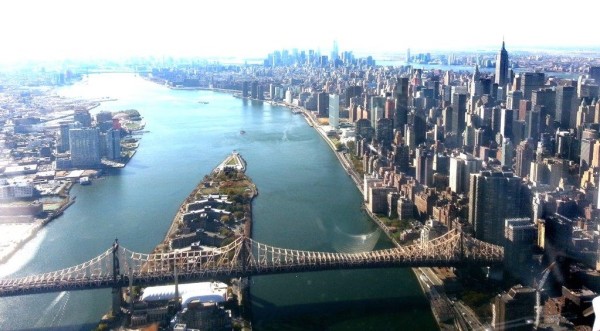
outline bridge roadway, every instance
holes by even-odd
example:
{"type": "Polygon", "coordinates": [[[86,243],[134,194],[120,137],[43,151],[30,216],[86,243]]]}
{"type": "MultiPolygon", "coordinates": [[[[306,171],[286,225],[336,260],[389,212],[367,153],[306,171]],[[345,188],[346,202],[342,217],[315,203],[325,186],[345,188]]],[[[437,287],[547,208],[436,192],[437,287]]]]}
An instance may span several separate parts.
{"type": "Polygon", "coordinates": [[[107,251],[87,262],[68,268],[52,272],[19,278],[0,280],[0,296],[13,296],[62,291],[127,287],[131,277],[133,285],[145,286],[174,283],[175,277],[182,283],[205,280],[225,279],[260,275],[344,269],[407,267],[457,266],[466,264],[489,265],[503,263],[503,248],[475,239],[453,229],[442,236],[425,243],[360,253],[342,253],[302,251],[275,247],[263,244],[246,237],[239,237],[230,244],[214,250],[195,250],[148,254],[134,252],[120,246],[117,240],[107,251]]]}

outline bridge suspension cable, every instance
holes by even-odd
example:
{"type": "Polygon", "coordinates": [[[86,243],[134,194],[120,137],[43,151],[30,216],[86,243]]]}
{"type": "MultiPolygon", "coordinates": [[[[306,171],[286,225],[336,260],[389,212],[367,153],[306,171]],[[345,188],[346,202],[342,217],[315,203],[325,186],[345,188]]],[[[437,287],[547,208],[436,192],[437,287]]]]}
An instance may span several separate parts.
{"type": "Polygon", "coordinates": [[[452,230],[441,236],[427,242],[381,250],[353,253],[343,253],[307,251],[276,247],[258,242],[248,237],[239,237],[229,244],[212,250],[190,250],[148,254],[131,251],[119,245],[117,241],[111,248],[91,260],[69,268],[37,275],[32,275],[20,278],[0,280],[0,296],[16,295],[57,291],[128,286],[131,280],[131,284],[144,286],[174,282],[174,271],[176,267],[178,280],[182,282],[216,278],[239,277],[266,274],[339,269],[391,267],[447,266],[469,263],[490,264],[501,263],[503,258],[503,248],[467,236],[456,230],[452,230]],[[127,274],[121,274],[121,270],[127,271],[127,274]]]}

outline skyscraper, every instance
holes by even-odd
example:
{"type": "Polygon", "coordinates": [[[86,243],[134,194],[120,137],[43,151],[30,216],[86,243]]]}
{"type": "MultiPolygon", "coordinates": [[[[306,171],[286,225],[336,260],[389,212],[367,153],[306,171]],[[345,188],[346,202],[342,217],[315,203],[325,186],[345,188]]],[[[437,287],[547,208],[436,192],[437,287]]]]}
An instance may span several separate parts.
{"type": "Polygon", "coordinates": [[[556,100],[555,104],[556,110],[556,115],[555,120],[560,122],[560,129],[567,129],[574,126],[571,120],[573,112],[576,112],[577,106],[577,98],[576,91],[575,87],[569,86],[558,86],[556,89],[556,100]]]}
{"type": "Polygon", "coordinates": [[[534,160],[534,152],[532,144],[532,140],[528,139],[523,141],[517,146],[516,151],[516,155],[515,174],[522,178],[528,175],[530,171],[531,162],[534,160]]]}
{"type": "Polygon", "coordinates": [[[326,92],[319,92],[318,95],[317,102],[317,106],[318,116],[323,117],[328,116],[329,114],[329,106],[330,102],[328,93],[326,92]]]}
{"type": "Polygon", "coordinates": [[[70,123],[68,122],[60,122],[60,138],[59,143],[57,147],[58,152],[62,153],[67,151],[68,149],[69,151],[69,137],[70,123]]]}
{"type": "Polygon", "coordinates": [[[452,95],[452,114],[451,122],[452,120],[451,129],[458,137],[462,134],[465,128],[465,117],[467,109],[466,108],[467,98],[467,94],[456,94],[456,93],[452,95]]]}
{"type": "Polygon", "coordinates": [[[495,82],[498,86],[505,87],[510,81],[509,73],[508,69],[509,63],[508,58],[508,54],[505,48],[505,43],[503,39],[502,47],[497,56],[496,62],[495,75],[495,82]]]}
{"type": "Polygon", "coordinates": [[[392,119],[384,118],[378,120],[376,131],[376,138],[379,143],[386,148],[390,147],[394,135],[393,130],[393,123],[392,119]]]}
{"type": "Polygon", "coordinates": [[[374,129],[377,129],[377,121],[382,118],[384,117],[384,113],[386,97],[376,96],[372,96],[370,100],[370,116],[371,124],[373,125],[374,129]]]}
{"type": "Polygon", "coordinates": [[[79,122],[83,127],[90,127],[92,123],[92,118],[88,110],[76,110],[74,114],[74,120],[75,122],[79,122]]]}
{"type": "Polygon", "coordinates": [[[415,157],[416,164],[415,165],[415,172],[417,181],[423,185],[430,186],[433,181],[433,154],[424,147],[418,147],[415,151],[416,156],[415,157]]]}
{"type": "Polygon", "coordinates": [[[85,168],[87,167],[94,168],[99,166],[101,157],[100,152],[100,139],[99,130],[96,128],[81,128],[77,129],[73,129],[69,130],[69,138],[71,157],[72,166],[76,168],[85,168]]]}
{"type": "Polygon", "coordinates": [[[528,271],[531,266],[531,262],[533,253],[533,247],[536,241],[537,235],[537,228],[528,216],[527,218],[522,218],[506,219],[504,230],[505,242],[504,246],[505,250],[505,255],[504,266],[514,277],[524,282],[527,280],[528,271]]]}
{"type": "Polygon", "coordinates": [[[339,126],[339,95],[337,94],[330,94],[329,97],[329,103],[328,107],[329,111],[329,125],[334,128],[338,128],[339,126]]]}
{"type": "Polygon", "coordinates": [[[514,152],[514,147],[510,139],[508,138],[503,138],[503,142],[501,148],[501,157],[500,161],[502,165],[502,166],[510,168],[512,167],[512,160],[514,152]]]}
{"type": "Polygon", "coordinates": [[[521,216],[520,207],[522,200],[521,178],[514,176],[512,172],[482,171],[479,174],[470,174],[469,207],[469,222],[474,228],[476,238],[499,245],[503,245],[505,219],[509,218],[513,218],[521,216]]]}
{"type": "Polygon", "coordinates": [[[394,90],[395,104],[396,108],[394,116],[394,128],[397,129],[403,130],[404,126],[408,123],[408,103],[409,95],[408,91],[409,87],[409,82],[408,78],[404,77],[405,78],[398,78],[394,90]]]}
{"type": "Polygon", "coordinates": [[[521,74],[521,80],[520,78],[521,85],[520,87],[523,94],[523,99],[531,100],[532,96],[532,92],[538,89],[543,87],[545,83],[545,73],[526,72],[521,74]]]}
{"type": "Polygon", "coordinates": [[[121,156],[121,147],[120,140],[121,142],[120,130],[109,129],[106,133],[106,146],[107,158],[111,160],[120,160],[121,156]]]}
{"type": "Polygon", "coordinates": [[[524,287],[521,285],[515,285],[510,289],[508,293],[502,293],[495,297],[493,301],[492,312],[493,310],[492,325],[495,330],[501,331],[508,330],[531,330],[532,326],[528,321],[534,319],[536,298],[536,289],[529,287],[524,287]]]}

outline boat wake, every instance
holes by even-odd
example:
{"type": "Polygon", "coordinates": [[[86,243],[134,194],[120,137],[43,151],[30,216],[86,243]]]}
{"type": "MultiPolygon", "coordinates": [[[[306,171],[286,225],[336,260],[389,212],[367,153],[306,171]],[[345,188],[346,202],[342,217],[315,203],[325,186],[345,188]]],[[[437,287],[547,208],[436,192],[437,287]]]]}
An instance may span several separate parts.
{"type": "Polygon", "coordinates": [[[382,231],[378,228],[371,232],[364,234],[350,234],[343,231],[338,227],[336,226],[333,232],[333,240],[332,244],[335,251],[342,253],[357,253],[371,251],[374,249],[381,235],[382,231]]]}

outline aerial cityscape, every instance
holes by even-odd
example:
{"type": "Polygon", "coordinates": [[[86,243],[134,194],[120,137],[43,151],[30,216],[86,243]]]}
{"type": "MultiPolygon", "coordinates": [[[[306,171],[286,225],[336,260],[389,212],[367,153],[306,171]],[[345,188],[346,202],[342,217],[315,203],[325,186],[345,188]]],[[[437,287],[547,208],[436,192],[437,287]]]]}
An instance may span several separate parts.
{"type": "MultiPolygon", "coordinates": [[[[5,39],[6,50],[0,57],[0,330],[600,330],[600,241],[600,51],[590,31],[598,30],[586,20],[575,30],[554,27],[541,33],[534,28],[561,17],[558,10],[510,1],[479,18],[492,21],[511,14],[511,5],[523,13],[537,11],[539,15],[520,24],[491,24],[489,28],[475,28],[477,21],[448,23],[447,31],[438,23],[461,11],[451,3],[435,1],[436,13],[418,15],[418,4],[390,5],[376,0],[372,7],[398,13],[403,19],[382,19],[377,27],[352,30],[351,15],[364,15],[359,8],[340,8],[311,2],[285,15],[273,8],[271,18],[252,19],[258,7],[276,6],[268,1],[233,3],[234,11],[217,4],[196,7],[183,0],[169,6],[152,3],[143,8],[111,1],[84,8],[68,0],[58,0],[53,7],[39,2],[31,13],[25,4],[10,4],[0,28],[20,27],[5,39]],[[306,25],[284,29],[290,20],[306,25]],[[110,27],[96,17],[113,18],[110,27]]],[[[473,9],[478,3],[465,0],[459,4],[473,9]]],[[[598,4],[579,4],[593,13],[598,4]]]]}

